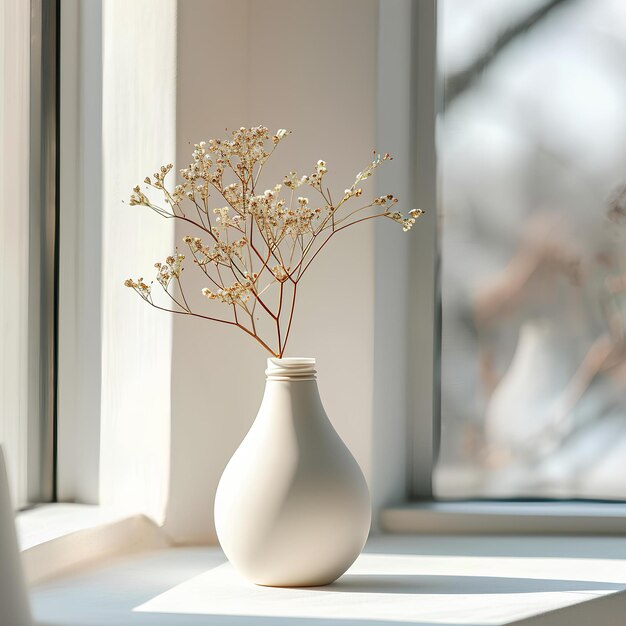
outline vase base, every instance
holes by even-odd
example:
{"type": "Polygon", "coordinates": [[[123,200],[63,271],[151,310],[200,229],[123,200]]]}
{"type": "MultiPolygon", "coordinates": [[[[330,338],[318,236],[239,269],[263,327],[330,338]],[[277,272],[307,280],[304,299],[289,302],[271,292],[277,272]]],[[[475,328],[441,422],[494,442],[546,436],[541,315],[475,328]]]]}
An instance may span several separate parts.
{"type": "Polygon", "coordinates": [[[313,588],[327,586],[337,581],[339,577],[336,577],[331,580],[323,581],[318,582],[318,581],[292,583],[272,583],[268,582],[264,583],[258,582],[253,581],[253,584],[263,587],[276,588],[313,588]]]}

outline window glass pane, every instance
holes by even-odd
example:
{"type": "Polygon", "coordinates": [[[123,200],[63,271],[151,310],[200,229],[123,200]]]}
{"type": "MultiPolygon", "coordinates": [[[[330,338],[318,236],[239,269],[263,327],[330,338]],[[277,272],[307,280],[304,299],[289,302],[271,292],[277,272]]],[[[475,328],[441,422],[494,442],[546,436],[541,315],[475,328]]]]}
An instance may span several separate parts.
{"type": "Polygon", "coordinates": [[[445,89],[445,104],[437,138],[441,173],[443,334],[442,339],[442,429],[440,459],[433,478],[437,497],[553,497],[626,498],[626,194],[621,186],[626,184],[626,3],[621,0],[532,1],[524,0],[440,0],[439,63],[445,89]]]}

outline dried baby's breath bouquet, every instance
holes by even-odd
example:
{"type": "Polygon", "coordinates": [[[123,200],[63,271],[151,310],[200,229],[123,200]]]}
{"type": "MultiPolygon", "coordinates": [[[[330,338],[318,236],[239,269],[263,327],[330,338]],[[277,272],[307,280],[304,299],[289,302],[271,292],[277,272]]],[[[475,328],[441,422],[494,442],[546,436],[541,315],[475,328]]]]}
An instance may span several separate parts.
{"type": "Polygon", "coordinates": [[[205,276],[206,285],[201,292],[207,299],[224,304],[231,317],[201,313],[189,306],[181,279],[185,255],[177,250],[162,263],[156,263],[156,279],[164,292],[168,307],[153,301],[152,287],[142,279],[127,279],[124,283],[155,308],[239,327],[279,359],[284,355],[292,324],[298,285],[312,262],[332,237],[341,231],[360,222],[380,217],[398,222],[407,232],[423,211],[413,209],[407,217],[392,209],[398,200],[391,194],[378,197],[371,202],[358,206],[362,191],[360,184],[371,176],[377,167],[391,158],[389,154],[376,154],[372,162],[356,175],[355,182],[334,201],[324,181],[327,170],[325,161],[318,161],[312,174],[300,176],[292,170],[281,183],[259,193],[259,181],[264,165],[277,147],[291,133],[281,128],[272,137],[266,127],[235,129],[229,139],[215,139],[195,145],[192,164],[180,171],[183,180],[170,190],[165,182],[174,165],[168,164],[144,180],[145,187],[135,186],[129,204],[149,207],[161,216],[186,222],[202,236],[185,236],[183,240],[195,264],[205,276]],[[159,205],[147,196],[150,191],[158,192],[162,198],[159,205]],[[304,189],[316,197],[311,200],[304,189]]]}

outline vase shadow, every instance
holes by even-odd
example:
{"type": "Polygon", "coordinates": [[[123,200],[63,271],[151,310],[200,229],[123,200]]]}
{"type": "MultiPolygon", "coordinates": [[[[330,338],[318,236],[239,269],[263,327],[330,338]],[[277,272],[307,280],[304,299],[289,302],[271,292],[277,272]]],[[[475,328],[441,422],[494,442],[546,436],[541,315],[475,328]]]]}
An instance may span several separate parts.
{"type": "Polygon", "coordinates": [[[547,592],[568,592],[614,590],[623,590],[626,585],[607,582],[576,580],[542,579],[488,576],[404,575],[346,574],[330,585],[310,589],[326,592],[380,594],[451,595],[536,593],[547,592]]]}

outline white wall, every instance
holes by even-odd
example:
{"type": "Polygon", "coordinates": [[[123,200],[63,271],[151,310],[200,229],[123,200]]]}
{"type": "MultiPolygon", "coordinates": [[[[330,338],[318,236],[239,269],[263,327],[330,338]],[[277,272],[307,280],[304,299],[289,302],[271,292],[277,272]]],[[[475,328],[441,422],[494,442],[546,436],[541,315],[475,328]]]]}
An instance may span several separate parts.
{"type": "Polygon", "coordinates": [[[150,276],[155,260],[170,253],[173,245],[173,224],[149,212],[128,204],[129,191],[156,167],[173,159],[177,142],[175,98],[176,0],[106,0],[103,4],[103,100],[102,105],[103,169],[102,362],[100,468],[100,500],[103,504],[130,511],[143,511],[159,522],[163,521],[168,484],[171,388],[172,318],[149,307],[122,285],[129,276],[150,276]]]}
{"type": "MultiPolygon", "coordinates": [[[[190,157],[188,143],[223,135],[224,127],[264,124],[271,129],[286,128],[294,132],[274,155],[266,181],[269,188],[291,169],[308,172],[320,157],[328,162],[330,185],[343,191],[369,159],[375,143],[377,1],[373,0],[326,0],[310,2],[304,0],[224,1],[180,0],[178,13],[177,160],[181,164],[190,157]],[[210,37],[210,48],[219,52],[219,60],[198,53],[198,43],[210,37]]],[[[221,471],[253,421],[263,391],[266,354],[243,333],[194,320],[174,320],[171,486],[167,528],[180,541],[192,542],[213,539],[212,501],[221,471]]],[[[369,222],[334,240],[303,282],[288,355],[317,357],[320,391],[329,416],[368,476],[371,462],[374,265],[373,228],[369,222]]],[[[179,240],[189,230],[176,229],[179,240]]],[[[375,190],[370,184],[366,193],[371,196],[375,190]]],[[[205,285],[198,279],[197,290],[205,285]]],[[[192,267],[185,278],[191,280],[192,267]]]]}

